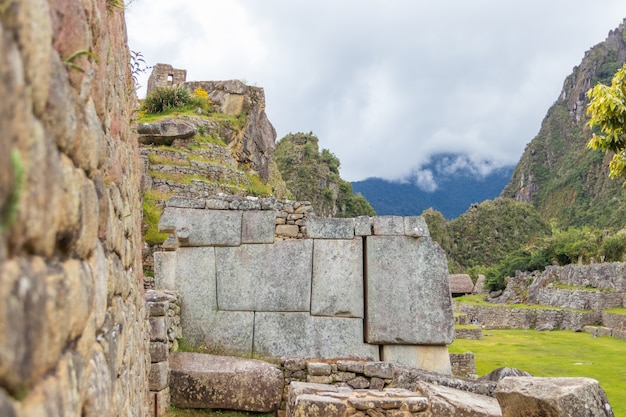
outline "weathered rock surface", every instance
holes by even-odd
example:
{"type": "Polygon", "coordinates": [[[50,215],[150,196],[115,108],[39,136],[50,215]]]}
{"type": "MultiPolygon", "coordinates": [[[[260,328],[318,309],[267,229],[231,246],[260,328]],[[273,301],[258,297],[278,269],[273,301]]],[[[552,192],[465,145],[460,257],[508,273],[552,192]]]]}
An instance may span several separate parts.
{"type": "Polygon", "coordinates": [[[256,412],[267,412],[275,409],[280,403],[283,391],[283,376],[281,371],[276,367],[261,361],[193,353],[176,352],[169,357],[170,369],[170,381],[171,403],[177,407],[186,408],[206,408],[229,409],[256,412]]]}
{"type": "Polygon", "coordinates": [[[496,399],[488,396],[486,396],[420,381],[415,385],[414,390],[419,394],[428,398],[428,409],[422,414],[426,417],[446,417],[450,416],[467,417],[497,417],[502,416],[501,410],[496,399]]]}
{"type": "Polygon", "coordinates": [[[428,405],[427,398],[404,389],[390,388],[383,390],[353,390],[349,388],[323,384],[292,382],[289,387],[289,395],[286,414],[287,417],[343,417],[348,415],[363,416],[411,416],[415,413],[420,413],[427,409],[428,405]]]}
{"type": "Polygon", "coordinates": [[[387,216],[382,218],[374,217],[374,233],[384,233],[388,235],[368,237],[366,242],[367,264],[367,305],[368,310],[366,342],[376,344],[408,344],[441,345],[451,343],[454,337],[453,318],[446,258],[440,246],[429,237],[416,238],[405,236],[394,236],[389,234],[397,232],[404,234],[404,222],[402,217],[387,216]],[[395,318],[390,322],[389,317],[395,318]]]}
{"type": "Polygon", "coordinates": [[[221,112],[233,116],[245,115],[247,125],[245,131],[241,132],[234,129],[221,132],[221,136],[225,139],[237,159],[239,166],[248,165],[257,172],[263,179],[268,179],[270,171],[270,159],[275,148],[276,132],[265,112],[265,100],[264,91],[261,87],[248,86],[238,80],[228,80],[224,81],[201,81],[187,82],[182,84],[191,91],[199,87],[208,92],[210,98],[219,108],[221,112]]]}
{"type": "Polygon", "coordinates": [[[147,323],[142,293],[140,164],[136,136],[129,122],[137,103],[130,68],[123,10],[109,10],[105,1],[21,0],[0,5],[0,124],[2,128],[0,160],[0,416],[142,416],[147,408],[149,349],[147,323]]]}
{"type": "Polygon", "coordinates": [[[170,146],[177,139],[188,139],[193,137],[197,131],[196,127],[191,123],[184,120],[172,118],[168,118],[152,123],[142,123],[138,125],[139,143],[145,144],[164,145],[170,146]]]}
{"type": "Polygon", "coordinates": [[[497,382],[507,377],[531,377],[532,375],[528,373],[515,368],[502,367],[497,369],[485,375],[478,379],[480,381],[486,381],[497,382]]]}
{"type": "Polygon", "coordinates": [[[596,380],[585,378],[543,378],[521,377],[507,377],[498,383],[495,394],[502,410],[502,417],[610,417],[614,415],[605,393],[596,380]]]}

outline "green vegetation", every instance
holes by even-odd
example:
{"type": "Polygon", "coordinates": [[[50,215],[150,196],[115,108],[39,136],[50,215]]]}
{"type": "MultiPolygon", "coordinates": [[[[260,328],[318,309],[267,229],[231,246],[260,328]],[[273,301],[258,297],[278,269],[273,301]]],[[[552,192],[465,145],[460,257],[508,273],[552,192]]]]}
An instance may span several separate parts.
{"type": "Polygon", "coordinates": [[[623,359],[623,353],[626,348],[626,341],[609,337],[593,338],[590,334],[567,331],[538,332],[534,330],[489,330],[482,340],[457,339],[449,347],[450,353],[462,353],[470,351],[475,354],[477,373],[483,375],[499,367],[514,367],[540,377],[588,377],[598,380],[607,394],[616,416],[626,416],[626,398],[623,394],[626,390],[626,363],[623,359]]]}
{"type": "Polygon", "coordinates": [[[569,227],[562,231],[553,220],[549,226],[530,204],[521,203],[508,199],[500,198],[471,207],[466,213],[447,223],[440,213],[431,209],[425,211],[423,215],[428,224],[433,239],[439,243],[447,253],[450,271],[460,273],[465,272],[475,277],[479,274],[485,275],[488,288],[494,290],[504,288],[506,277],[514,276],[516,272],[543,270],[546,266],[556,263],[562,265],[573,263],[588,263],[592,260],[606,262],[623,261],[626,250],[626,228],[613,233],[609,230],[589,227],[569,227]]]}
{"type": "Polygon", "coordinates": [[[15,148],[11,150],[10,158],[13,169],[13,188],[10,196],[3,206],[0,209],[0,233],[2,232],[17,220],[19,202],[25,183],[25,172],[23,163],[21,157],[21,152],[15,148]]]}
{"type": "Polygon", "coordinates": [[[339,175],[340,162],[336,156],[326,149],[319,150],[317,137],[311,133],[297,133],[285,136],[277,144],[274,154],[274,159],[282,176],[285,180],[289,189],[298,200],[311,201],[316,214],[322,216],[347,217],[356,217],[360,215],[375,215],[373,208],[362,195],[355,195],[349,182],[342,180],[339,175]]]}
{"type": "Polygon", "coordinates": [[[158,232],[158,222],[163,210],[163,202],[169,199],[172,196],[152,190],[148,190],[144,195],[143,208],[144,240],[151,245],[161,243],[165,241],[169,235],[168,233],[162,233],[158,232]]]}
{"type": "MultiPolygon", "coordinates": [[[[591,117],[588,123],[592,130],[592,137],[588,144],[589,148],[612,153],[609,173],[611,178],[622,178],[626,184],[626,65],[624,65],[614,73],[610,87],[600,82],[589,90],[587,95],[590,100],[587,112],[591,117]],[[593,127],[600,128],[594,131],[593,127]]],[[[608,71],[615,70],[614,66],[609,66],[608,71]]]]}
{"type": "Polygon", "coordinates": [[[142,104],[141,109],[150,114],[162,114],[177,111],[181,112],[188,111],[196,111],[201,108],[202,114],[209,114],[215,112],[214,107],[206,91],[200,88],[196,88],[192,94],[189,90],[183,87],[166,87],[158,87],[153,90],[147,95],[142,104]]]}
{"type": "Polygon", "coordinates": [[[606,312],[619,315],[626,315],[626,308],[612,308],[608,309],[605,309],[606,312]]]}

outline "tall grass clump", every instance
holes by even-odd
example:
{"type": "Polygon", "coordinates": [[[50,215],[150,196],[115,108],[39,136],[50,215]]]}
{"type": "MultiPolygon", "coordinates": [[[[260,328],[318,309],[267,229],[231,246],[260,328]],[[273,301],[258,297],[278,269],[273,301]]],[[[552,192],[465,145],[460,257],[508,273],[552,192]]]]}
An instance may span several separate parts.
{"type": "Polygon", "coordinates": [[[143,103],[143,108],[146,112],[151,114],[162,113],[186,106],[191,102],[191,95],[189,90],[183,87],[157,87],[147,95],[143,103]]]}

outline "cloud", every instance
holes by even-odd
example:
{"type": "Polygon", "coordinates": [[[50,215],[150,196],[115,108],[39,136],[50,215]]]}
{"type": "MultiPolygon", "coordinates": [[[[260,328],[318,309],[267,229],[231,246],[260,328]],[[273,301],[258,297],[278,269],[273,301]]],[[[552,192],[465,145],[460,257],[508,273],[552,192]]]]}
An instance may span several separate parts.
{"type": "Polygon", "coordinates": [[[312,131],[320,138],[320,145],[340,157],[342,177],[352,181],[374,176],[390,179],[404,179],[428,164],[433,155],[448,153],[463,155],[463,161],[481,173],[508,164],[516,164],[526,144],[536,135],[546,111],[558,96],[564,80],[590,47],[600,42],[626,17],[626,1],[605,0],[590,7],[588,1],[568,0],[509,2],[486,0],[463,2],[448,0],[375,0],[365,3],[354,0],[305,2],[285,0],[178,1],[174,3],[161,0],[135,0],[127,10],[130,49],[141,51],[149,63],[163,62],[188,70],[188,80],[240,79],[265,88],[268,114],[280,137],[290,132],[312,131]]]}

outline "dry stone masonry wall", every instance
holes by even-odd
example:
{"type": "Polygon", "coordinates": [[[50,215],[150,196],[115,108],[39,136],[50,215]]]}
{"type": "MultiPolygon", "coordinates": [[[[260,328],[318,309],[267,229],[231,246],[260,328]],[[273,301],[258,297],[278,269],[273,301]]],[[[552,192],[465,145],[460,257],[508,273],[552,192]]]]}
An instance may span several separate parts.
{"type": "Polygon", "coordinates": [[[160,230],[173,234],[164,246],[171,250],[155,253],[155,279],[157,287],[177,291],[182,295],[181,316],[184,338],[195,346],[203,345],[211,352],[279,357],[286,355],[323,358],[352,356],[378,359],[450,373],[450,365],[446,344],[451,343],[454,331],[446,261],[443,251],[429,236],[425,221],[420,217],[362,217],[354,219],[320,218],[311,215],[310,205],[272,199],[242,199],[217,197],[205,200],[171,199],[159,222],[160,230]]]}
{"type": "Polygon", "coordinates": [[[5,2],[0,7],[0,122],[2,128],[0,160],[0,416],[144,416],[147,411],[148,330],[142,291],[140,246],[141,232],[140,169],[136,137],[129,124],[137,101],[130,69],[123,10],[104,0],[22,0],[5,2]]]}

